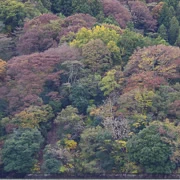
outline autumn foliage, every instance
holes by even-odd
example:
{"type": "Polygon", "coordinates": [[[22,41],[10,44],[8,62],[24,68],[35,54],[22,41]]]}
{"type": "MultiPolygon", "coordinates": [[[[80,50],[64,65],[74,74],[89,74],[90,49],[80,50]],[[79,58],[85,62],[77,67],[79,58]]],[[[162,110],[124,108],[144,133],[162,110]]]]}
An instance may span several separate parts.
{"type": "Polygon", "coordinates": [[[125,28],[127,23],[131,20],[131,15],[128,10],[129,9],[127,9],[117,0],[112,0],[114,1],[108,0],[104,0],[102,1],[104,13],[107,16],[111,16],[109,15],[113,16],[120,26],[121,28],[125,28]]]}
{"type": "Polygon", "coordinates": [[[30,55],[26,55],[15,57],[8,61],[7,68],[7,73],[5,86],[1,88],[1,98],[5,98],[9,102],[9,106],[10,110],[22,110],[30,105],[42,105],[42,100],[38,95],[42,92],[44,83],[48,80],[53,81],[58,86],[60,82],[60,75],[62,71],[58,69],[58,64],[60,64],[66,60],[78,60],[78,51],[65,45],[63,45],[58,48],[50,49],[42,53],[35,53],[30,55]]]}
{"type": "Polygon", "coordinates": [[[180,61],[179,57],[180,55],[180,51],[178,47],[172,47],[161,45],[157,45],[159,46],[153,46],[137,50],[131,57],[125,69],[125,74],[129,75],[134,74],[136,74],[142,72],[153,71],[155,72],[157,76],[161,76],[165,78],[166,79],[175,79],[180,77],[179,70],[180,65],[180,61]]]}
{"type": "Polygon", "coordinates": [[[91,177],[95,174],[108,178],[113,176],[131,174],[131,175],[142,174],[143,178],[155,174],[159,177],[169,174],[174,175],[180,171],[180,78],[180,35],[179,27],[180,19],[180,0],[33,0],[29,1],[25,0],[0,0],[0,46],[0,167],[1,175],[10,178],[15,175],[30,177],[29,175],[36,177],[45,173],[52,178],[54,174],[61,177],[68,175],[90,175],[91,177]]]}

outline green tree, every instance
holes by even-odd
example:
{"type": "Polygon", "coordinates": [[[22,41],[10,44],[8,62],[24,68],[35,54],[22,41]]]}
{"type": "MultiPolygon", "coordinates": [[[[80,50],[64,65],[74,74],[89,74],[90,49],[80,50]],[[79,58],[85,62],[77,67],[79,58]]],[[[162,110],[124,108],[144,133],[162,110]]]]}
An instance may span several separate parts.
{"type": "Polygon", "coordinates": [[[17,172],[18,173],[29,173],[32,171],[30,171],[33,166],[37,161],[36,159],[37,155],[37,153],[39,150],[43,142],[43,138],[40,133],[37,129],[17,129],[5,142],[2,151],[2,159],[4,166],[4,170],[8,172],[13,171],[17,172]]]}
{"type": "MultiPolygon", "coordinates": [[[[66,148],[63,148],[60,141],[57,142],[57,143],[53,145],[49,144],[45,147],[43,154],[43,161],[42,168],[44,172],[49,173],[58,173],[69,172],[67,171],[73,172],[74,164],[73,165],[74,161],[73,155],[75,155],[66,148]]],[[[68,140],[65,142],[76,142],[72,140],[68,141],[68,140]]]]}
{"type": "MultiPolygon", "coordinates": [[[[104,141],[107,140],[111,140],[112,138],[109,132],[105,130],[98,126],[99,127],[85,129],[81,135],[81,138],[79,146],[81,149],[81,155],[79,161],[80,159],[78,166],[79,171],[83,172],[84,173],[97,173],[102,172],[102,168],[101,165],[104,165],[99,162],[100,160],[97,156],[100,152],[100,148],[103,148],[104,146],[104,141]]],[[[104,161],[106,161],[110,160],[107,154],[104,149],[105,156],[103,156],[104,157],[104,161]]],[[[102,153],[101,155],[102,157],[102,153]]]]}
{"type": "Polygon", "coordinates": [[[89,14],[95,17],[102,11],[102,6],[100,1],[98,0],[90,0],[92,1],[86,0],[72,0],[72,3],[73,13],[80,13],[89,14]]]}
{"type": "Polygon", "coordinates": [[[51,6],[52,4],[50,0],[41,0],[41,1],[43,5],[47,10],[51,10],[51,6]]]}
{"type": "Polygon", "coordinates": [[[104,93],[105,96],[110,94],[114,89],[119,87],[118,83],[116,82],[115,75],[116,71],[117,70],[113,69],[109,71],[108,71],[105,77],[103,77],[99,84],[101,90],[105,92],[104,93]]]}
{"type": "Polygon", "coordinates": [[[51,0],[52,6],[52,11],[55,13],[61,13],[66,16],[67,16],[71,15],[73,11],[72,4],[72,0],[51,0]]]}
{"type": "Polygon", "coordinates": [[[7,31],[11,31],[15,29],[15,27],[23,25],[23,21],[26,15],[25,9],[25,5],[23,3],[16,0],[8,0],[4,1],[0,1],[0,19],[5,25],[5,27],[7,31]]]}
{"type": "Polygon", "coordinates": [[[104,26],[95,26],[92,30],[86,29],[88,28],[83,28],[77,32],[76,37],[70,44],[70,45],[78,47],[82,47],[82,46],[90,41],[90,40],[94,39],[99,39],[103,41],[108,47],[111,52],[118,52],[119,50],[119,48],[117,46],[118,41],[120,37],[120,36],[115,30],[108,28],[104,26]],[[114,42],[113,44],[111,43],[114,42]]]}
{"type": "Polygon", "coordinates": [[[164,24],[166,28],[169,28],[169,25],[171,24],[169,24],[172,17],[172,15],[170,11],[169,7],[167,3],[164,3],[164,4],[161,11],[158,19],[158,23],[161,25],[162,24],[164,24]]]}
{"type": "Polygon", "coordinates": [[[83,59],[82,61],[85,65],[87,67],[91,69],[92,69],[93,72],[103,72],[110,68],[111,68],[112,65],[111,54],[107,47],[105,45],[102,40],[98,39],[94,40],[91,40],[86,44],[82,47],[82,53],[83,59]]]}
{"type": "Polygon", "coordinates": [[[176,14],[175,10],[173,6],[170,6],[169,9],[171,13],[172,18],[174,16],[176,16],[176,14]]]}
{"type": "Polygon", "coordinates": [[[143,47],[155,45],[160,44],[165,44],[164,39],[163,41],[160,37],[156,38],[144,37],[142,34],[131,31],[128,29],[126,29],[121,35],[118,42],[118,46],[120,49],[122,61],[122,64],[120,65],[124,66],[126,65],[128,61],[130,56],[132,55],[136,48],[141,47],[141,48],[143,47]]]}
{"type": "Polygon", "coordinates": [[[176,46],[180,47],[180,29],[178,35],[178,36],[176,40],[175,45],[176,46]]]}
{"type": "Polygon", "coordinates": [[[168,40],[167,29],[163,24],[161,24],[158,30],[158,32],[161,38],[164,38],[162,39],[168,40]]]}
{"type": "Polygon", "coordinates": [[[57,173],[61,172],[59,171],[61,166],[62,166],[62,161],[58,159],[58,148],[54,148],[50,145],[47,145],[44,150],[43,157],[43,162],[42,169],[47,173],[57,173]]]}
{"type": "Polygon", "coordinates": [[[87,110],[88,105],[92,105],[92,102],[99,103],[102,101],[103,97],[102,93],[99,88],[98,85],[99,81],[100,83],[101,76],[97,74],[89,75],[86,77],[80,79],[75,83],[73,85],[71,89],[70,98],[71,101],[73,106],[77,107],[80,113],[86,113],[86,108],[87,110]]]}
{"type": "Polygon", "coordinates": [[[175,16],[171,19],[170,24],[168,35],[169,43],[172,45],[175,43],[179,33],[179,23],[176,17],[175,16]]]}
{"type": "Polygon", "coordinates": [[[94,128],[87,128],[82,132],[80,141],[79,146],[81,150],[80,152],[79,161],[76,165],[78,170],[82,173],[100,173],[104,172],[104,171],[109,173],[116,172],[125,172],[125,168],[124,167],[126,159],[127,161],[126,150],[126,142],[122,140],[113,140],[111,133],[107,130],[99,126],[98,126],[94,128]]]}
{"type": "Polygon", "coordinates": [[[127,143],[127,149],[129,156],[130,160],[135,162],[138,164],[140,164],[146,173],[172,173],[176,166],[174,165],[176,164],[171,161],[172,150],[170,144],[163,142],[163,141],[159,132],[159,127],[156,125],[152,125],[148,127],[139,132],[140,133],[132,137],[127,143]]]}
{"type": "Polygon", "coordinates": [[[121,56],[119,47],[117,46],[120,36],[120,35],[117,31],[112,28],[106,27],[103,25],[101,26],[95,26],[92,30],[86,29],[88,28],[83,28],[77,32],[79,33],[76,34],[76,38],[71,42],[70,43],[71,46],[81,47],[85,44],[87,44],[90,40],[94,40],[98,39],[102,40],[107,47],[108,49],[111,53],[111,57],[113,61],[114,65],[117,61],[118,64],[121,59],[121,56]]]}
{"type": "Polygon", "coordinates": [[[47,105],[42,105],[44,106],[31,106],[25,109],[19,113],[18,113],[12,118],[12,122],[17,125],[24,128],[32,128],[39,127],[39,124],[42,122],[46,122],[54,117],[51,106],[47,105]]]}
{"type": "Polygon", "coordinates": [[[180,2],[179,2],[176,8],[176,17],[180,23],[180,2]]]}
{"type": "Polygon", "coordinates": [[[65,109],[61,109],[63,110],[59,113],[58,114],[54,122],[58,128],[58,134],[60,138],[65,137],[66,137],[67,134],[72,135],[73,135],[73,139],[79,138],[79,134],[80,134],[83,128],[83,123],[81,115],[78,114],[78,109],[71,106],[67,106],[65,109]]]}
{"type": "Polygon", "coordinates": [[[164,0],[164,3],[165,1],[168,5],[173,7],[173,8],[177,7],[177,5],[179,1],[180,0],[172,0],[174,1],[170,0],[164,0]]]}

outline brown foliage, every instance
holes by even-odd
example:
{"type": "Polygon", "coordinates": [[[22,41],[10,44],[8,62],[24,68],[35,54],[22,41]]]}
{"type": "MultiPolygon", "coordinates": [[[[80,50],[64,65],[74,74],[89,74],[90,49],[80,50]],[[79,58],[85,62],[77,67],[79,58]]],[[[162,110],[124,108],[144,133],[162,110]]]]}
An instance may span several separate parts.
{"type": "Polygon", "coordinates": [[[134,74],[128,78],[127,77],[126,87],[122,90],[125,92],[127,92],[137,88],[138,87],[143,89],[145,88],[149,90],[152,90],[161,86],[162,85],[163,85],[167,84],[166,79],[165,81],[164,77],[159,77],[161,76],[156,75],[156,73],[152,71],[147,71],[149,72],[144,72],[136,74],[134,74]]]}
{"type": "Polygon", "coordinates": [[[58,65],[67,60],[71,61],[72,60],[78,60],[79,54],[77,50],[69,47],[66,45],[62,45],[61,47],[49,49],[43,53],[35,53],[30,55],[26,55],[15,57],[8,61],[7,66],[7,74],[5,84],[6,85],[0,88],[0,98],[5,98],[9,103],[9,108],[10,112],[13,111],[20,111],[27,107],[31,105],[39,105],[43,103],[40,97],[39,99],[39,95],[43,90],[43,86],[46,81],[49,80],[53,81],[55,85],[59,85],[59,80],[61,72],[58,68],[58,65]]]}
{"type": "Polygon", "coordinates": [[[36,17],[33,19],[29,21],[24,24],[23,32],[24,32],[21,36],[20,34],[19,40],[17,44],[17,49],[20,55],[25,54],[30,54],[36,52],[42,52],[48,49],[53,47],[57,47],[59,42],[58,35],[63,20],[58,17],[58,16],[51,14],[43,14],[43,15],[36,17]]]}
{"type": "Polygon", "coordinates": [[[158,19],[161,11],[164,4],[164,2],[161,2],[157,4],[152,10],[152,14],[154,19],[158,19]]]}
{"type": "Polygon", "coordinates": [[[134,2],[129,2],[132,18],[132,19],[134,23],[136,28],[142,29],[146,28],[144,29],[148,31],[153,31],[153,33],[156,29],[157,21],[154,19],[153,18],[149,10],[146,5],[146,4],[142,3],[144,2],[138,1],[132,1],[134,2]]]}
{"type": "Polygon", "coordinates": [[[31,20],[26,22],[24,25],[24,30],[26,31],[32,28],[39,26],[43,24],[47,24],[51,22],[52,20],[56,20],[60,18],[59,17],[53,14],[43,14],[39,16],[34,18],[34,19],[31,20]]]}
{"type": "Polygon", "coordinates": [[[154,71],[155,75],[164,77],[166,79],[173,79],[180,78],[179,67],[180,69],[180,49],[177,47],[168,46],[162,45],[159,45],[155,46],[145,47],[134,52],[125,68],[124,72],[126,76],[129,76],[135,73],[136,74],[145,72],[150,71],[154,71]]]}
{"type": "Polygon", "coordinates": [[[81,29],[83,27],[88,28],[92,28],[93,26],[96,22],[96,18],[95,18],[88,14],[78,13],[73,15],[72,15],[65,18],[63,24],[62,23],[62,28],[59,35],[60,37],[65,36],[69,34],[71,32],[77,33],[79,29],[81,29]]]}
{"type": "Polygon", "coordinates": [[[127,9],[117,0],[104,0],[102,1],[103,7],[103,8],[105,16],[107,16],[112,15],[119,24],[121,28],[125,28],[128,21],[129,22],[131,19],[131,15],[128,10],[129,9],[127,9]]]}

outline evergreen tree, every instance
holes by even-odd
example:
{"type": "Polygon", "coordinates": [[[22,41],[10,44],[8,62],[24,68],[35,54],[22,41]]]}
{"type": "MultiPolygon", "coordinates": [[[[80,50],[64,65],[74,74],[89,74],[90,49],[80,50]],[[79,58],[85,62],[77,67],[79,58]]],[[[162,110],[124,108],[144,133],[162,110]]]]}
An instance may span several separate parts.
{"type": "Polygon", "coordinates": [[[102,6],[99,0],[90,0],[92,1],[86,0],[72,0],[73,13],[82,13],[86,14],[87,13],[95,17],[102,11],[102,6]]]}
{"type": "Polygon", "coordinates": [[[163,173],[169,174],[167,173],[172,173],[175,168],[175,164],[171,160],[172,149],[168,143],[163,141],[161,136],[163,136],[158,133],[158,128],[160,128],[156,125],[152,125],[148,127],[139,132],[137,135],[132,137],[128,142],[126,148],[127,146],[127,151],[129,155],[130,160],[135,162],[141,166],[143,166],[142,167],[146,173],[152,173],[156,174],[161,173],[165,174],[163,173]]]}
{"type": "Polygon", "coordinates": [[[167,29],[164,25],[163,23],[159,28],[158,31],[159,34],[163,39],[168,40],[167,29]]]}
{"type": "Polygon", "coordinates": [[[180,0],[163,0],[169,5],[167,6],[171,6],[175,8],[176,6],[177,8],[177,5],[179,1],[180,0]]]}
{"type": "Polygon", "coordinates": [[[176,9],[176,17],[180,23],[180,2],[179,2],[176,9]]]}
{"type": "Polygon", "coordinates": [[[178,36],[176,40],[175,45],[176,46],[180,47],[180,29],[178,35],[178,36]]]}
{"type": "Polygon", "coordinates": [[[164,3],[163,7],[160,13],[159,20],[158,18],[158,22],[161,26],[161,24],[165,24],[163,25],[167,28],[169,28],[169,24],[170,20],[172,17],[172,13],[170,12],[170,8],[169,8],[167,3],[164,3]]]}
{"type": "Polygon", "coordinates": [[[66,16],[68,16],[72,14],[72,0],[52,0],[52,11],[55,13],[61,13],[66,16]]]}
{"type": "Polygon", "coordinates": [[[51,6],[52,4],[50,0],[41,0],[41,1],[43,5],[47,10],[51,10],[51,6]]]}
{"type": "Polygon", "coordinates": [[[179,23],[176,17],[175,16],[171,19],[170,24],[168,36],[169,42],[172,46],[174,43],[175,43],[178,36],[179,30],[179,23]]]}
{"type": "Polygon", "coordinates": [[[29,173],[34,164],[37,162],[36,158],[39,150],[44,140],[40,132],[36,129],[17,129],[5,142],[2,151],[2,160],[4,164],[4,171],[9,172],[13,171],[17,173],[29,173]]]}
{"type": "Polygon", "coordinates": [[[175,16],[176,14],[176,12],[173,6],[170,6],[169,9],[171,17],[175,16]]]}

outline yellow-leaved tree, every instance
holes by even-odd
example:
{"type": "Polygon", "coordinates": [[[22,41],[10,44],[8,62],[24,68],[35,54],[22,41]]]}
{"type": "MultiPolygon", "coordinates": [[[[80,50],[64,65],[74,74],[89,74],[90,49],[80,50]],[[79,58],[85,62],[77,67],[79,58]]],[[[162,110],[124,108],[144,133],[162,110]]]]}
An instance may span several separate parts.
{"type": "Polygon", "coordinates": [[[84,27],[79,30],[76,35],[75,39],[71,42],[70,43],[71,46],[75,46],[76,47],[81,48],[90,41],[92,40],[96,40],[98,39],[102,41],[110,52],[111,52],[111,56],[113,60],[114,63],[121,63],[121,53],[120,49],[117,44],[118,44],[120,38],[120,34],[115,30],[111,28],[103,26],[104,25],[100,26],[98,25],[90,29],[84,28],[84,27]]]}

